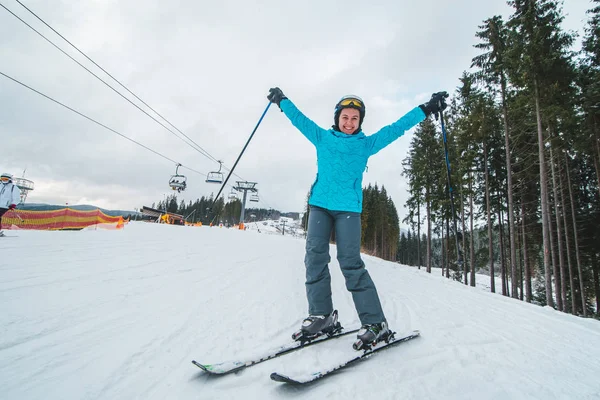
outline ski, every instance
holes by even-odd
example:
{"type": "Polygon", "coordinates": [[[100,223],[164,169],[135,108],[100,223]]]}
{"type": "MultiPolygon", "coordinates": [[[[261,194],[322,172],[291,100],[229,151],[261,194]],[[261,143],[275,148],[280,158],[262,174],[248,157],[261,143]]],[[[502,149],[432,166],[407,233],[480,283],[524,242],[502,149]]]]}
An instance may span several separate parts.
{"type": "Polygon", "coordinates": [[[223,375],[233,373],[246,368],[289,353],[298,350],[333,339],[334,339],[358,332],[359,328],[358,328],[347,331],[343,331],[330,336],[324,335],[310,341],[303,343],[298,341],[266,351],[262,356],[244,361],[237,360],[212,364],[203,364],[192,359],[193,364],[209,374],[218,375],[223,375]]]}
{"type": "Polygon", "coordinates": [[[279,382],[297,385],[301,385],[309,383],[325,377],[334,372],[352,365],[357,362],[370,357],[370,356],[379,351],[384,350],[401,343],[411,340],[420,336],[420,332],[416,330],[400,336],[396,333],[394,333],[394,338],[388,342],[384,342],[378,343],[375,347],[366,350],[362,353],[353,356],[333,367],[312,373],[294,377],[273,372],[270,376],[272,380],[279,382]]]}

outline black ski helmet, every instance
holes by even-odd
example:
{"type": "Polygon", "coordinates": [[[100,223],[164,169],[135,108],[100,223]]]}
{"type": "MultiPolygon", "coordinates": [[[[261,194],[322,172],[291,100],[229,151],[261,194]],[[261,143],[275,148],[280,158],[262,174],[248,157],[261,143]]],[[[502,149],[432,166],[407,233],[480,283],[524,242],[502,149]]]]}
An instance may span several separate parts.
{"type": "Polygon", "coordinates": [[[335,107],[334,116],[334,128],[339,131],[339,119],[342,109],[347,108],[353,108],[359,110],[359,124],[357,132],[361,130],[362,123],[364,119],[366,110],[364,102],[360,97],[353,95],[346,95],[339,100],[335,107]]]}

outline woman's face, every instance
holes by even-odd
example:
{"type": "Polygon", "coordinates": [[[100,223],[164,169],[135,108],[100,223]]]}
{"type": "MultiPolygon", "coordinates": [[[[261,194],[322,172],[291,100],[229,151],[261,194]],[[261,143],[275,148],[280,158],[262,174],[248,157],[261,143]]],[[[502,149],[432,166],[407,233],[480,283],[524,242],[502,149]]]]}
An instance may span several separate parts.
{"type": "Polygon", "coordinates": [[[358,110],[353,108],[343,108],[340,114],[338,127],[341,132],[348,134],[353,134],[358,129],[360,118],[360,114],[358,110]]]}

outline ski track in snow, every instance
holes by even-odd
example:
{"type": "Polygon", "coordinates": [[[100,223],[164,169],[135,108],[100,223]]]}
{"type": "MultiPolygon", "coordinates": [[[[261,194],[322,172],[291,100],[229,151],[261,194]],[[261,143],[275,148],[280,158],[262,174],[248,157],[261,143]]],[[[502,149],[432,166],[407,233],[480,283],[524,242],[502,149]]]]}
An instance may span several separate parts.
{"type": "MultiPolygon", "coordinates": [[[[420,329],[421,337],[374,355],[369,359],[302,388],[271,382],[269,373],[307,374],[335,364],[354,352],[351,348],[353,335],[310,347],[227,376],[217,377],[203,373],[189,362],[215,363],[250,357],[287,342],[307,313],[304,283],[304,243],[303,239],[218,228],[195,228],[131,222],[123,231],[38,232],[21,230],[18,238],[0,242],[0,251],[12,253],[0,263],[0,399],[219,399],[234,398],[255,399],[310,398],[338,400],[351,398],[410,399],[599,399],[600,391],[600,322],[568,315],[470,287],[423,271],[364,255],[365,263],[377,286],[390,327],[399,332],[420,329]]],[[[350,330],[360,324],[336,259],[335,245],[330,246],[333,299],[343,326],[350,330]]]]}

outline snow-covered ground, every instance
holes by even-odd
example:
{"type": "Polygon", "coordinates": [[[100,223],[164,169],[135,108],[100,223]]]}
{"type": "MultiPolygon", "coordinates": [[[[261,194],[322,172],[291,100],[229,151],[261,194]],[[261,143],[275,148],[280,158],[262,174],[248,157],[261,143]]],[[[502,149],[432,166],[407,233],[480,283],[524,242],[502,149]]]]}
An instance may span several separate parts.
{"type": "Polygon", "coordinates": [[[280,235],[288,235],[300,237],[304,237],[304,231],[301,225],[301,220],[293,220],[292,218],[282,217],[277,220],[252,221],[244,223],[247,229],[262,233],[280,235]]]}
{"type": "MultiPolygon", "coordinates": [[[[293,373],[318,369],[343,353],[351,353],[352,338],[327,342],[255,366],[239,373],[221,377],[208,376],[191,364],[192,358],[207,363],[235,359],[287,342],[306,314],[304,287],[304,241],[299,238],[222,228],[172,226],[132,222],[122,231],[37,232],[33,231],[8,231],[15,237],[0,238],[0,399],[301,399],[600,399],[600,322],[571,316],[466,286],[427,272],[365,256],[366,264],[377,285],[391,327],[400,331],[419,328],[422,336],[306,387],[287,386],[269,380],[270,372],[293,373]]],[[[350,329],[359,323],[336,260],[332,245],[332,282],[335,302],[342,324],[350,329]]]]}

